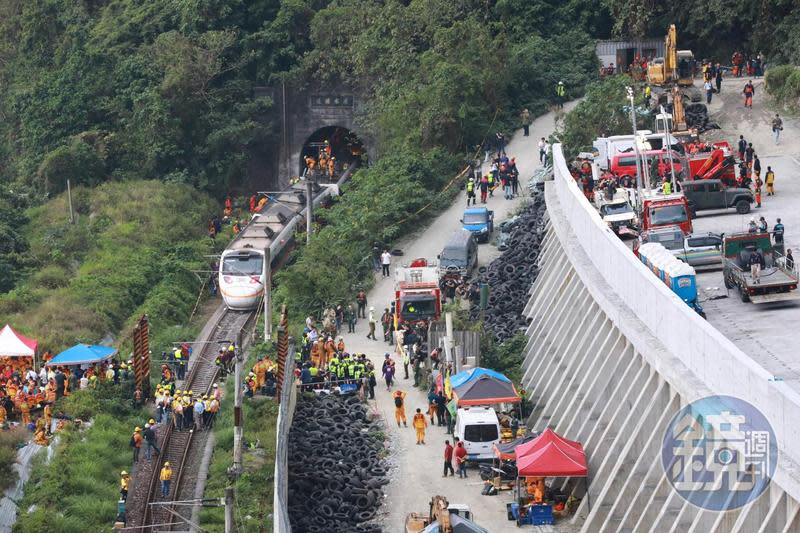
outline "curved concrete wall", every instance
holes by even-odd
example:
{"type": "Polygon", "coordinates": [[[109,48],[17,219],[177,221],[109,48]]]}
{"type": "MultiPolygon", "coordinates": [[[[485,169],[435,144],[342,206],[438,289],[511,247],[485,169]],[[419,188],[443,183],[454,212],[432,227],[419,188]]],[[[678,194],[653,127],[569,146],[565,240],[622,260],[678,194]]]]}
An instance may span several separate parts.
{"type": "MultiPolygon", "coordinates": [[[[604,224],[568,172],[559,144],[554,147],[554,182],[546,182],[549,228],[541,253],[540,275],[533,287],[526,312],[531,319],[523,382],[536,406],[528,422],[538,430],[548,425],[568,437],[584,441],[590,461],[590,487],[580,509],[584,531],[796,531],[800,526],[798,468],[800,449],[795,422],[800,420],[800,396],[785,383],[770,381],[771,376],[665,287],[604,224]],[[748,400],[767,416],[775,430],[781,454],[769,493],[738,512],[720,513],[705,512],[683,501],[669,486],[660,463],[660,439],[672,416],[685,404],[709,394],[726,394],[748,400]]],[[[582,487],[567,480],[555,481],[582,497],[582,487]]]]}

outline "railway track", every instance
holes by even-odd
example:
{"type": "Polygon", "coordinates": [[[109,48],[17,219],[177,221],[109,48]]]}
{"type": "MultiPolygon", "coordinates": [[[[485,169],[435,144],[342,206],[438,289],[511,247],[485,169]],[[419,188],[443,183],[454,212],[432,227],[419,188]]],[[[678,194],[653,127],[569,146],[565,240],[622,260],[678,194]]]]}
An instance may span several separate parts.
{"type": "MultiPolygon", "coordinates": [[[[150,532],[169,531],[178,526],[185,530],[191,510],[190,506],[175,506],[172,502],[180,499],[185,484],[196,480],[196,464],[209,434],[208,430],[197,433],[191,430],[175,431],[171,423],[159,424],[157,432],[161,454],[148,461],[142,457],[133,472],[133,490],[129,494],[126,507],[127,521],[125,530],[130,531],[150,532]],[[169,495],[162,497],[159,476],[160,470],[166,460],[170,462],[173,472],[169,495]]],[[[195,397],[208,394],[217,378],[218,369],[214,361],[221,346],[244,336],[238,336],[252,326],[255,314],[251,312],[240,312],[224,309],[207,335],[198,339],[202,346],[191,359],[186,379],[178,384],[179,390],[192,390],[195,397]]]]}

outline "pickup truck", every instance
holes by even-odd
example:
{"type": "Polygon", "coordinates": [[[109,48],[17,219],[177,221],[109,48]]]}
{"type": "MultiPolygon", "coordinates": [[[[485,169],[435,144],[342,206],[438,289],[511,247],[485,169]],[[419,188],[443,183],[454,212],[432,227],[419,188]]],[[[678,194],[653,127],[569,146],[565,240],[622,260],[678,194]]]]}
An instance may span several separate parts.
{"type": "Polygon", "coordinates": [[[724,236],[722,243],[723,265],[723,273],[725,286],[729,289],[738,288],[742,302],[750,302],[758,304],[787,301],[800,299],[797,291],[798,277],[784,267],[781,262],[776,260],[778,254],[773,249],[769,233],[737,233],[724,236]],[[750,272],[749,261],[750,253],[757,248],[760,249],[765,261],[765,266],[762,270],[758,280],[753,279],[750,272]]]}
{"type": "Polygon", "coordinates": [[[603,220],[614,233],[618,235],[626,234],[637,235],[636,229],[638,225],[638,219],[629,201],[622,194],[618,194],[613,200],[600,200],[598,210],[603,220]]]}
{"type": "Polygon", "coordinates": [[[661,244],[677,258],[698,270],[707,270],[723,268],[721,252],[722,235],[710,232],[685,235],[679,226],[668,226],[641,233],[637,243],[634,243],[634,253],[643,244],[652,242],[661,244]]]}
{"type": "Polygon", "coordinates": [[[484,207],[472,207],[465,210],[461,221],[463,228],[473,233],[479,241],[488,242],[493,231],[494,212],[484,207]]]}
{"type": "Polygon", "coordinates": [[[686,181],[681,182],[681,189],[688,201],[691,216],[694,218],[697,211],[715,209],[735,208],[738,214],[748,214],[755,197],[749,188],[728,187],[719,179],[702,180],[686,181]]]}

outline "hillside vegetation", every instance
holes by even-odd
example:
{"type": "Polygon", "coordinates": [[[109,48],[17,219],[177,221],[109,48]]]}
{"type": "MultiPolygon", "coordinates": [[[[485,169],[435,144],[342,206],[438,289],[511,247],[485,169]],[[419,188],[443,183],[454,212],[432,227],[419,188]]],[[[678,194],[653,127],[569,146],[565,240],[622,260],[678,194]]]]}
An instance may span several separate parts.
{"type": "Polygon", "coordinates": [[[66,193],[27,211],[29,222],[22,230],[27,242],[26,262],[31,272],[30,278],[9,293],[0,296],[0,322],[13,324],[37,337],[41,345],[56,352],[77,342],[96,342],[108,334],[114,335],[133,319],[146,312],[157,329],[185,321],[195,303],[200,283],[191,270],[208,270],[208,265],[203,256],[211,251],[210,239],[205,235],[205,216],[217,207],[208,197],[184,185],[145,181],[111,182],[94,188],[80,187],[72,192],[77,221],[70,225],[66,193]]]}

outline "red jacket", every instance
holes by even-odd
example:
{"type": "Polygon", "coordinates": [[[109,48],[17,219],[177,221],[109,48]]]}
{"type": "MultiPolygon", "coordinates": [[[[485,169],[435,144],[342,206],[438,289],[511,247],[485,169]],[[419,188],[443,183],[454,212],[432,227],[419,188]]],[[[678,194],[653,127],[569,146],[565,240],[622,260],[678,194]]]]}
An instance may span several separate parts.
{"type": "Polygon", "coordinates": [[[467,454],[466,448],[461,445],[462,446],[458,446],[455,450],[455,455],[457,459],[457,463],[459,463],[463,462],[464,458],[467,454]]]}
{"type": "Polygon", "coordinates": [[[449,462],[452,460],[453,452],[453,446],[449,444],[448,443],[445,447],[444,452],[444,457],[445,461],[449,462]]]}

